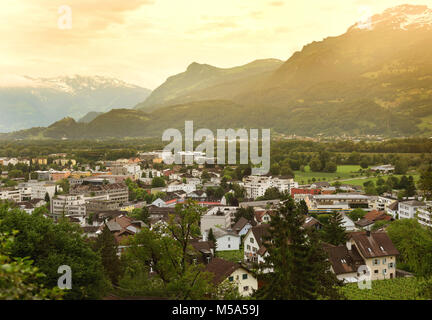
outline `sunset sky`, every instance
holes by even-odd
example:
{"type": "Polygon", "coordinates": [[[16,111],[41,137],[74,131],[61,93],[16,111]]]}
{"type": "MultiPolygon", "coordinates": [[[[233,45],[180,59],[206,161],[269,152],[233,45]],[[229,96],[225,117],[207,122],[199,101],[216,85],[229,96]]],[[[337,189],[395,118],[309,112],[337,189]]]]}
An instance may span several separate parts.
{"type": "Polygon", "coordinates": [[[191,62],[205,63],[220,67],[230,67],[247,63],[256,59],[267,58],[288,59],[293,53],[312,41],[319,41],[326,37],[342,34],[361,17],[361,7],[368,6],[372,14],[379,13],[386,8],[406,3],[432,5],[431,1],[389,0],[305,0],[299,1],[275,0],[76,0],[16,0],[0,2],[0,85],[22,85],[22,76],[46,77],[78,74],[112,76],[128,82],[152,89],[161,84],[168,76],[184,71],[191,62]],[[59,29],[59,9],[63,4],[72,8],[72,29],[59,29]]]}

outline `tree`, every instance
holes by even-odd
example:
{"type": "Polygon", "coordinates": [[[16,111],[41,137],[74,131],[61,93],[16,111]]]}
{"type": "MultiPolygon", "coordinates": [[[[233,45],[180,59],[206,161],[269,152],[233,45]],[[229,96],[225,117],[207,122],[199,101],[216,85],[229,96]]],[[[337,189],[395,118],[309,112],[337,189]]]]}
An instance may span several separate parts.
{"type": "Polygon", "coordinates": [[[360,167],[363,169],[367,169],[369,165],[368,161],[366,160],[368,159],[363,158],[360,163],[360,167]]]}
{"type": "Polygon", "coordinates": [[[92,249],[90,245],[83,236],[81,228],[77,225],[71,223],[66,219],[60,219],[57,224],[44,216],[47,212],[45,207],[37,208],[31,216],[18,208],[13,209],[6,203],[0,205],[0,232],[11,232],[15,230],[19,231],[10,249],[11,256],[19,258],[29,257],[37,268],[47,276],[37,280],[39,284],[49,287],[56,287],[59,276],[58,267],[62,265],[67,265],[71,267],[73,275],[72,282],[72,289],[65,292],[65,299],[97,299],[103,297],[109,288],[109,282],[104,275],[101,259],[92,249]]]}
{"type": "Polygon", "coordinates": [[[38,268],[33,266],[32,261],[26,258],[12,258],[10,255],[10,249],[13,245],[17,232],[12,232],[12,234],[6,233],[0,233],[0,300],[29,300],[62,299],[63,293],[58,287],[53,287],[52,289],[46,288],[38,281],[46,275],[41,273],[38,268]]]}
{"type": "Polygon", "coordinates": [[[49,203],[47,202],[50,202],[50,197],[48,193],[49,192],[46,192],[45,196],[45,200],[44,198],[45,202],[49,203]]]}
{"type": "Polygon", "coordinates": [[[274,176],[278,176],[280,173],[280,167],[278,163],[274,163],[276,164],[272,164],[270,168],[270,173],[274,176]]]}
{"type": "Polygon", "coordinates": [[[428,200],[432,199],[432,165],[429,165],[429,166],[420,171],[420,178],[418,183],[419,187],[419,189],[423,191],[428,200]]]}
{"type": "Polygon", "coordinates": [[[261,197],[261,199],[266,200],[270,200],[279,199],[281,198],[281,194],[278,188],[276,187],[272,187],[267,189],[266,190],[263,197],[261,197]]]}
{"type": "Polygon", "coordinates": [[[102,260],[102,264],[106,274],[110,279],[113,284],[118,284],[118,280],[121,275],[120,261],[117,254],[118,247],[114,236],[106,225],[103,229],[101,234],[97,237],[93,247],[96,252],[100,255],[102,260]]]}
{"type": "MultiPolygon", "coordinates": [[[[134,236],[128,239],[129,248],[125,251],[123,259],[128,265],[125,275],[126,279],[138,276],[147,290],[156,290],[161,295],[174,299],[203,299],[214,289],[211,280],[211,274],[204,271],[204,266],[198,263],[194,263],[190,256],[193,250],[190,244],[192,238],[197,238],[200,234],[199,221],[205,209],[189,200],[184,204],[177,204],[176,213],[169,216],[167,225],[161,225],[150,230],[145,228],[134,236]],[[151,271],[153,275],[149,276],[151,271]]],[[[131,282],[126,282],[132,286],[131,282]]]]}
{"type": "Polygon", "coordinates": [[[348,214],[348,216],[351,220],[355,222],[361,219],[365,216],[366,213],[367,212],[359,208],[358,208],[356,209],[355,209],[348,214]]]}
{"type": "Polygon", "coordinates": [[[147,207],[142,207],[144,208],[139,208],[133,209],[130,215],[133,218],[140,221],[145,222],[143,223],[149,224],[150,213],[147,207]]]}
{"type": "Polygon", "coordinates": [[[243,217],[249,221],[254,221],[255,213],[253,207],[247,207],[245,208],[241,207],[235,212],[235,216],[234,220],[235,224],[241,217],[243,217]]]}
{"type": "Polygon", "coordinates": [[[154,177],[152,180],[152,187],[156,188],[159,187],[164,187],[166,185],[165,180],[161,177],[154,177]]]}
{"type": "Polygon", "coordinates": [[[311,160],[309,164],[311,171],[315,172],[319,172],[320,171],[322,166],[321,161],[317,158],[315,158],[311,160]]]}
{"type": "Polygon", "coordinates": [[[264,263],[259,266],[260,270],[270,269],[273,271],[262,275],[265,285],[257,291],[257,298],[282,300],[289,299],[299,300],[325,298],[335,298],[339,296],[339,292],[336,287],[341,283],[330,270],[330,266],[319,239],[311,232],[302,228],[305,217],[299,208],[291,197],[279,209],[277,214],[273,216],[270,222],[268,234],[264,239],[268,254],[265,258],[264,263]]]}
{"type": "Polygon", "coordinates": [[[214,235],[213,230],[211,227],[208,232],[208,241],[212,241],[214,244],[216,248],[217,245],[217,241],[214,235]]]}
{"type": "Polygon", "coordinates": [[[417,276],[424,277],[432,276],[432,230],[424,228],[416,219],[402,219],[394,221],[388,226],[386,230],[389,237],[400,253],[398,258],[399,264],[399,268],[405,268],[409,271],[414,272],[417,276]]]}
{"type": "Polygon", "coordinates": [[[336,163],[332,161],[328,161],[325,168],[324,169],[325,172],[329,172],[332,173],[337,171],[337,167],[336,163]]]}
{"type": "Polygon", "coordinates": [[[338,212],[334,212],[323,226],[322,233],[322,240],[333,245],[337,246],[345,243],[347,239],[345,228],[343,226],[343,218],[342,214],[338,212]]]}
{"type": "Polygon", "coordinates": [[[406,174],[406,173],[408,170],[408,164],[406,160],[402,159],[399,160],[395,162],[395,168],[394,172],[397,174],[406,174]]]}

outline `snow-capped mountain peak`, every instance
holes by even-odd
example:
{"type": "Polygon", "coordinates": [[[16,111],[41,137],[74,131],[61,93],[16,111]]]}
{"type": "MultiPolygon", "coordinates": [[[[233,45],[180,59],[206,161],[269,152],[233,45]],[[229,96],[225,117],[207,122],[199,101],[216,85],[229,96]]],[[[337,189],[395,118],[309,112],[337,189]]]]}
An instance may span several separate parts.
{"type": "Polygon", "coordinates": [[[414,30],[423,29],[432,30],[432,9],[430,9],[425,5],[408,5],[406,4],[387,9],[383,13],[374,15],[367,20],[363,19],[363,21],[358,23],[350,28],[349,30],[356,29],[362,29],[371,30],[380,29],[403,30],[414,30]]]}
{"type": "Polygon", "coordinates": [[[93,77],[85,76],[76,75],[72,76],[57,77],[47,78],[42,78],[24,77],[32,82],[32,86],[39,88],[47,88],[72,94],[82,91],[92,91],[107,88],[139,88],[139,87],[114,78],[99,76],[91,76],[93,77]]]}

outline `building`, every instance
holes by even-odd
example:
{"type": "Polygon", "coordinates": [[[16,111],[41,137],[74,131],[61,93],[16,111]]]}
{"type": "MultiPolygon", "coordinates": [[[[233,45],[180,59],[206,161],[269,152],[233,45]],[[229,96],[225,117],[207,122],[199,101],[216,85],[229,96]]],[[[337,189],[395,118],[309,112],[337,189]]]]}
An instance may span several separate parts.
{"type": "Polygon", "coordinates": [[[109,200],[120,204],[128,202],[129,196],[129,191],[127,185],[123,183],[119,183],[105,184],[88,184],[76,185],[70,189],[70,195],[77,195],[82,194],[93,197],[103,196],[107,195],[109,200]]]}
{"type": "Polygon", "coordinates": [[[222,206],[216,206],[209,209],[201,218],[201,234],[206,234],[210,228],[215,228],[217,227],[225,229],[231,229],[233,219],[236,211],[237,211],[238,207],[222,206]]]}
{"type": "Polygon", "coordinates": [[[43,199],[33,199],[31,200],[19,202],[17,204],[20,208],[29,214],[32,214],[35,209],[43,206],[47,204],[46,203],[43,199]]]}
{"type": "Polygon", "coordinates": [[[352,194],[342,193],[340,194],[327,194],[313,195],[311,200],[309,210],[313,212],[314,211],[331,212],[335,210],[340,210],[349,211],[350,209],[361,208],[367,209],[369,206],[370,197],[365,195],[357,194],[352,194]]]}
{"type": "Polygon", "coordinates": [[[213,234],[216,240],[216,251],[230,251],[239,250],[241,241],[241,237],[235,232],[231,230],[214,227],[216,228],[212,228],[213,234]]]}
{"type": "Polygon", "coordinates": [[[8,187],[4,188],[0,188],[0,200],[8,200],[16,202],[18,202],[22,201],[22,198],[21,189],[13,187],[8,187]]]}
{"type": "Polygon", "coordinates": [[[291,177],[285,176],[274,177],[270,176],[248,176],[243,178],[243,182],[246,193],[247,198],[251,199],[255,199],[259,197],[264,196],[266,190],[270,188],[276,188],[282,193],[289,193],[291,188],[297,188],[298,184],[291,177]]]}
{"type": "Polygon", "coordinates": [[[248,232],[251,227],[252,229],[252,223],[245,218],[243,217],[241,217],[234,225],[232,228],[232,230],[236,232],[239,236],[243,236],[244,235],[248,232]]]}
{"type": "Polygon", "coordinates": [[[372,226],[378,221],[389,221],[393,219],[392,216],[388,215],[385,212],[381,211],[373,210],[371,211],[366,213],[364,217],[355,223],[355,225],[366,230],[371,230],[372,226]]]}
{"type": "Polygon", "coordinates": [[[376,208],[378,211],[382,211],[387,212],[389,206],[394,203],[397,202],[397,199],[391,198],[389,197],[379,196],[376,202],[376,208]]]}
{"type": "Polygon", "coordinates": [[[418,208],[417,215],[417,219],[419,223],[423,225],[428,227],[432,227],[432,204],[428,203],[425,207],[422,207],[418,208]]]}
{"type": "Polygon", "coordinates": [[[399,202],[398,212],[399,216],[399,219],[411,219],[415,218],[415,215],[418,209],[426,207],[426,203],[415,200],[410,200],[412,201],[399,202]]]}
{"type": "Polygon", "coordinates": [[[264,245],[265,238],[268,234],[269,226],[268,224],[263,224],[252,227],[245,236],[243,241],[244,253],[244,261],[248,263],[263,263],[265,255],[268,254],[266,249],[264,245]]]}
{"type": "Polygon", "coordinates": [[[50,212],[55,221],[64,215],[81,216],[83,217],[86,216],[86,203],[85,199],[83,195],[58,195],[51,199],[50,206],[50,212]]]}
{"type": "Polygon", "coordinates": [[[75,166],[76,164],[76,160],[72,159],[68,159],[60,158],[62,159],[57,159],[53,160],[53,164],[54,163],[58,165],[63,167],[68,166],[75,166]]]}
{"type": "Polygon", "coordinates": [[[196,185],[194,184],[189,184],[181,183],[177,181],[170,183],[167,188],[167,192],[170,192],[183,191],[187,193],[190,193],[196,190],[196,185]]]}
{"type": "Polygon", "coordinates": [[[357,282],[360,276],[359,267],[366,266],[365,270],[363,270],[363,274],[369,274],[371,280],[376,280],[391,279],[396,277],[396,259],[399,253],[385,232],[361,232],[349,233],[348,239],[345,245],[337,246],[326,244],[323,249],[328,253],[331,265],[331,269],[339,279],[348,282],[357,282]]]}
{"type": "Polygon", "coordinates": [[[383,165],[371,167],[370,170],[372,171],[386,173],[386,174],[389,173],[394,172],[395,168],[393,165],[389,164],[385,165],[383,165]]]}
{"type": "Polygon", "coordinates": [[[239,291],[240,295],[245,296],[249,296],[258,289],[258,282],[256,278],[250,270],[244,266],[239,263],[236,263],[218,258],[213,258],[206,266],[206,271],[214,274],[213,281],[215,285],[219,285],[225,281],[233,284],[237,286],[239,291]]]}

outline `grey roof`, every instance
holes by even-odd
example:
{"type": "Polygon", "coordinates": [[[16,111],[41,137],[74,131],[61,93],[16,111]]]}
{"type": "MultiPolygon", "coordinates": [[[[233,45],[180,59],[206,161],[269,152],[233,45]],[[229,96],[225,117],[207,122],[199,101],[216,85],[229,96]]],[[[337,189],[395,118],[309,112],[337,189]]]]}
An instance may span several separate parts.
{"type": "Polygon", "coordinates": [[[116,222],[111,220],[111,221],[106,222],[106,225],[111,232],[116,232],[121,230],[121,226],[116,222]]]}
{"type": "Polygon", "coordinates": [[[401,202],[402,204],[407,205],[414,207],[426,206],[427,205],[423,202],[421,202],[417,200],[410,200],[412,201],[401,202]]]}
{"type": "Polygon", "coordinates": [[[219,228],[215,227],[217,228],[213,228],[213,233],[215,237],[215,238],[219,238],[223,236],[228,235],[236,236],[238,237],[237,233],[233,232],[235,231],[219,228]]]}

